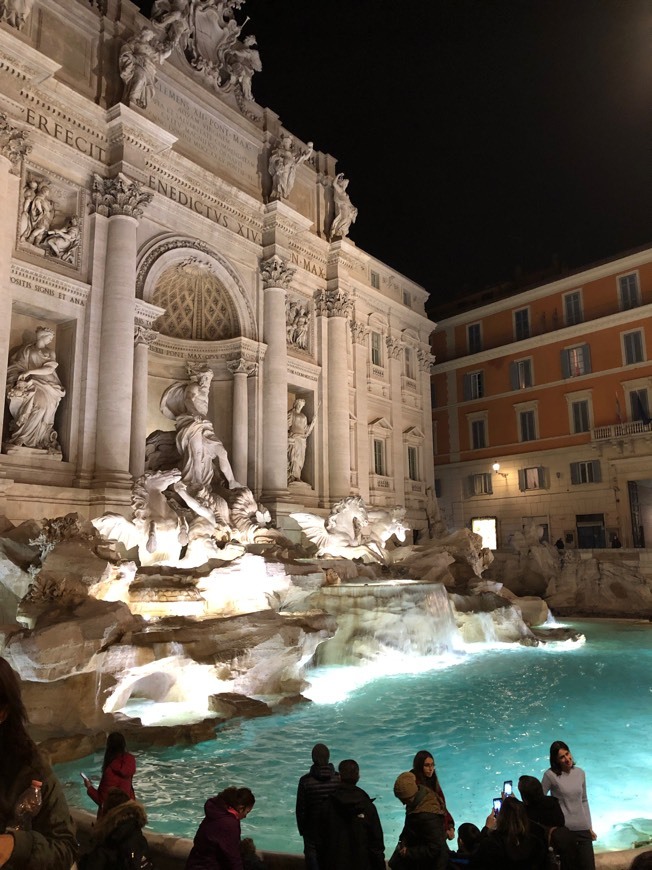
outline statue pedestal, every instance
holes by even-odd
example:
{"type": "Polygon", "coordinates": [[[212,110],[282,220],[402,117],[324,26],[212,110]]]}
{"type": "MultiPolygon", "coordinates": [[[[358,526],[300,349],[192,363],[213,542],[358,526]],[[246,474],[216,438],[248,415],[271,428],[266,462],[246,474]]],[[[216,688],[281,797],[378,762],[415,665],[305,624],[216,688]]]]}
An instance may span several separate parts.
{"type": "Polygon", "coordinates": [[[2,442],[2,452],[8,455],[18,456],[24,458],[32,458],[36,457],[56,462],[62,462],[63,456],[61,451],[52,451],[47,449],[31,447],[19,446],[13,444],[9,442],[2,442]]]}

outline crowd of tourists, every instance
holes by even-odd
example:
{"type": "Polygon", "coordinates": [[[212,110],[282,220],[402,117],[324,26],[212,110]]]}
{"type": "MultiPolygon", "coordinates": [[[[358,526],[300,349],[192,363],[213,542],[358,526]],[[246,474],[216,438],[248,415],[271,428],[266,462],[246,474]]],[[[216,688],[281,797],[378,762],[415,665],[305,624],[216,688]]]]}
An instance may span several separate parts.
{"type": "MultiPolygon", "coordinates": [[[[325,743],[314,744],[310,769],[299,779],[296,800],[296,824],[303,840],[306,870],[387,870],[488,870],[595,870],[594,839],[584,771],[576,765],[567,743],[557,740],[550,747],[550,766],[540,779],[525,773],[517,781],[518,800],[509,781],[481,828],[470,820],[456,827],[436,772],[434,756],[427,749],[416,752],[411,769],[396,776],[393,793],[405,808],[405,821],[397,844],[386,851],[382,826],[373,798],[359,785],[360,767],[354,759],[343,759],[336,771],[325,743]]],[[[136,800],[133,782],[137,761],[127,749],[123,734],[108,734],[99,784],[82,772],[88,796],[98,807],[90,843],[81,851],[62,787],[27,730],[27,716],[18,678],[6,660],[0,657],[0,868],[14,870],[156,870],[143,829],[148,821],[144,807],[136,800]]],[[[264,870],[264,862],[251,838],[241,838],[241,822],[254,809],[255,797],[248,787],[229,786],[208,799],[186,863],[186,870],[264,870]]],[[[629,870],[652,870],[651,850],[636,855],[629,870]]]]}

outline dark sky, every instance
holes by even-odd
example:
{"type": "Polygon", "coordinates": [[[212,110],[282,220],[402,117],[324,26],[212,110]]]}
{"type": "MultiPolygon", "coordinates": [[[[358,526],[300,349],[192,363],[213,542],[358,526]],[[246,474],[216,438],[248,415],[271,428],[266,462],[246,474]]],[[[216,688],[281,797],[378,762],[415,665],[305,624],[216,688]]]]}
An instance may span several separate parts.
{"type": "Polygon", "coordinates": [[[251,16],[243,32],[256,35],[264,69],[253,78],[255,101],[274,110],[291,133],[338,158],[338,168],[351,180],[348,191],[360,214],[349,235],[356,244],[427,288],[434,302],[514,278],[516,266],[528,273],[550,266],[554,257],[571,269],[652,241],[652,0],[372,0],[248,0],[236,17],[251,16]]]}

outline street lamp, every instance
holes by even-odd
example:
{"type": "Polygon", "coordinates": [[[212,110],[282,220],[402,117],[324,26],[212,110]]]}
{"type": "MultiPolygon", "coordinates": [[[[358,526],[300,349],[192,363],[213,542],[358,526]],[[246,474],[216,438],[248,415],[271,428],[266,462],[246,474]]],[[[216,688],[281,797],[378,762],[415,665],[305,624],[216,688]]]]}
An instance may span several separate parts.
{"type": "Polygon", "coordinates": [[[492,468],[495,473],[501,475],[505,480],[509,477],[508,473],[502,472],[500,470],[500,463],[496,461],[496,462],[493,463],[492,468]]]}

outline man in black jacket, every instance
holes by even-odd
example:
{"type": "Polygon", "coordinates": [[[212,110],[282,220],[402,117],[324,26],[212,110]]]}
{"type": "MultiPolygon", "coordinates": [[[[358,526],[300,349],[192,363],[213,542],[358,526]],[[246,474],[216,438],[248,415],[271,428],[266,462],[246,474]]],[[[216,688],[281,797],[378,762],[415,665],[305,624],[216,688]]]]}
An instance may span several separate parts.
{"type": "Polygon", "coordinates": [[[340,782],[324,804],[321,818],[318,842],[318,856],[320,870],[385,870],[383,833],[378,813],[372,800],[365,791],[357,786],[359,778],[359,767],[356,761],[348,758],[339,764],[340,782]]]}
{"type": "Polygon", "coordinates": [[[519,778],[518,789],[525,807],[527,815],[530,821],[544,830],[548,844],[559,857],[561,870],[574,870],[579,864],[577,852],[577,839],[569,829],[565,827],[565,818],[558,799],[551,795],[545,797],[541,783],[536,777],[524,775],[519,778]]]}
{"type": "Polygon", "coordinates": [[[312,765],[309,772],[300,778],[297,791],[296,806],[296,818],[298,830],[304,841],[304,850],[306,870],[319,870],[316,844],[322,805],[339,783],[339,777],[329,759],[329,748],[322,743],[316,743],[312,750],[312,765]]]}

